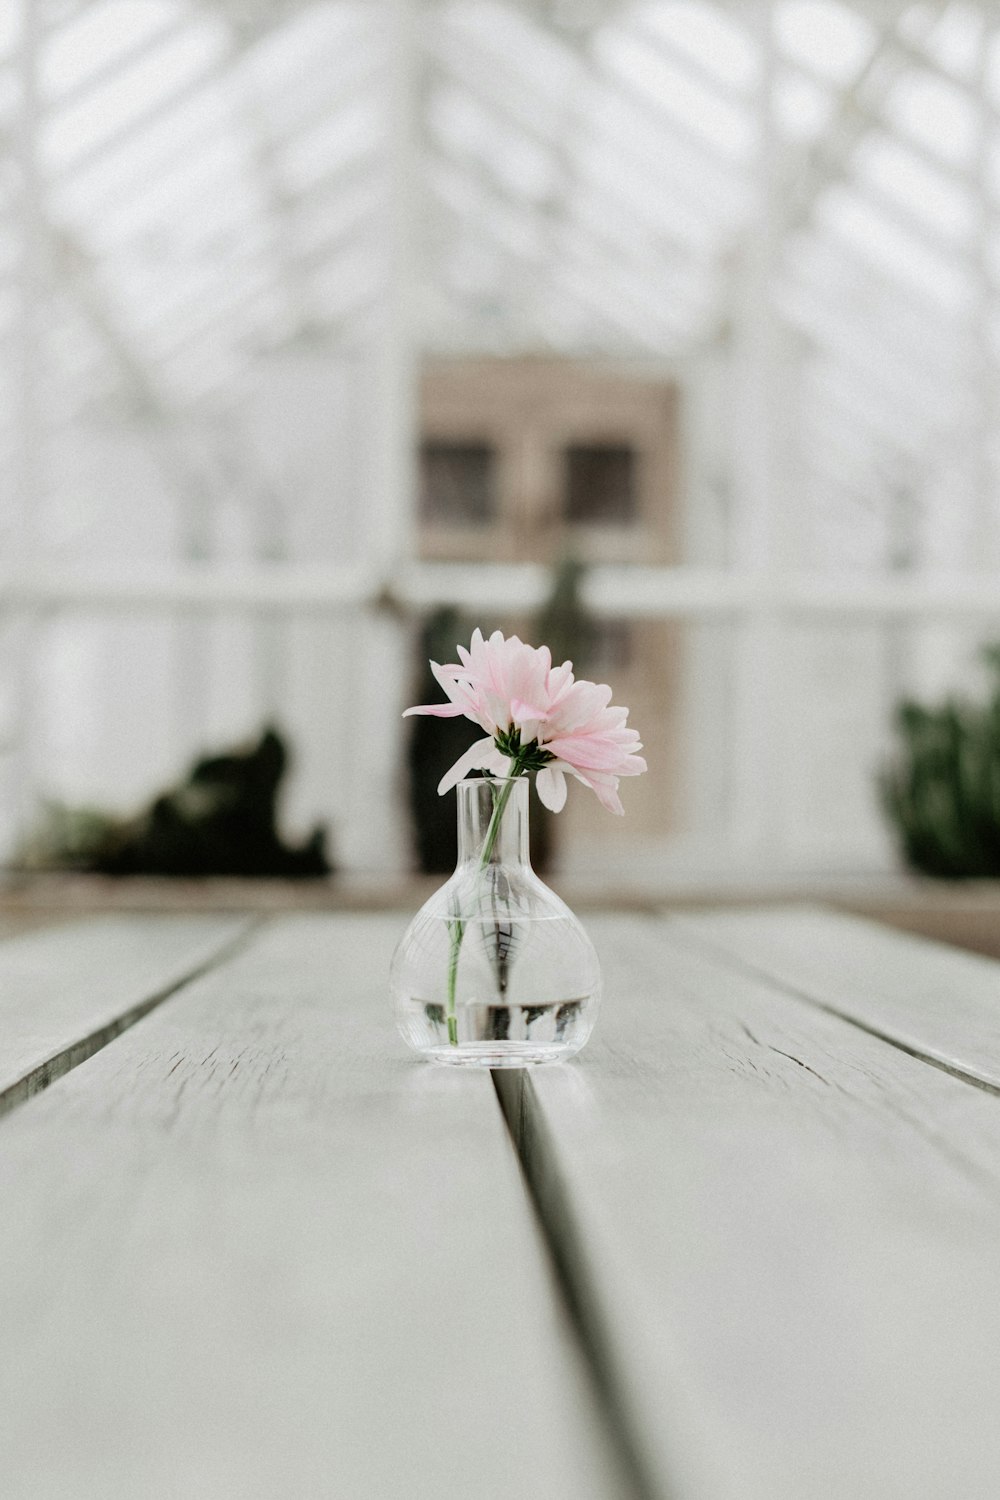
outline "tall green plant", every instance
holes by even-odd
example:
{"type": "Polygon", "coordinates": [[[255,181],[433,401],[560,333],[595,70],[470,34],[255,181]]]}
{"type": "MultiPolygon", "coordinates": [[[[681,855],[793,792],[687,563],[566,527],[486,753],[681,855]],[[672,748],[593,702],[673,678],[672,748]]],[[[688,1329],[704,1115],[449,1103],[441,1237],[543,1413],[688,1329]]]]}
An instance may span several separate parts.
{"type": "Polygon", "coordinates": [[[555,664],[571,658],[578,674],[587,671],[595,650],[597,633],[595,621],[583,603],[580,590],[586,573],[586,566],[568,553],[552,569],[550,594],[540,610],[535,629],[538,639],[548,644],[555,664]]]}
{"type": "Polygon", "coordinates": [[[895,827],[904,857],[909,866],[939,878],[952,879],[1000,877],[1000,645],[990,646],[983,653],[993,681],[986,701],[978,705],[953,698],[931,708],[907,699],[896,710],[896,727],[900,743],[895,759],[880,777],[880,794],[885,810],[895,827]]]}

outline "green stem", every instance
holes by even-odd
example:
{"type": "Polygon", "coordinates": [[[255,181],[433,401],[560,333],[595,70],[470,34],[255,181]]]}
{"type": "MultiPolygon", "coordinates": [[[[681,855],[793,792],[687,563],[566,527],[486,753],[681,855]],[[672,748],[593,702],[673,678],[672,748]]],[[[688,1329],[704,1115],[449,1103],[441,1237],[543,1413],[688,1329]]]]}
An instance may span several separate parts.
{"type": "MultiPolygon", "coordinates": [[[[450,945],[447,987],[447,1018],[448,1040],[451,1046],[458,1046],[458,1035],[456,1005],[457,974],[459,955],[467,924],[457,916],[450,925],[450,945]]],[[[510,776],[499,795],[494,795],[494,806],[479,862],[479,870],[484,869],[490,861],[499,833],[502,817],[512,792],[514,779],[522,773],[521,759],[517,756],[512,763],[510,776]]]]}

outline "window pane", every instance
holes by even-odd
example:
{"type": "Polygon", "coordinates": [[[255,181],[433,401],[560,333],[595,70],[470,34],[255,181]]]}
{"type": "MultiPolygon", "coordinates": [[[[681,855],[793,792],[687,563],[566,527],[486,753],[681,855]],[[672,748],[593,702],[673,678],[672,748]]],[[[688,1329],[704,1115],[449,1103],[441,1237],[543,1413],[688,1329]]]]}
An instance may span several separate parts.
{"type": "Polygon", "coordinates": [[[634,520],[636,509],[636,453],[631,446],[623,444],[602,444],[598,445],[570,445],[566,451],[566,512],[568,521],[586,524],[626,524],[634,520]]]}
{"type": "Polygon", "coordinates": [[[429,440],[421,446],[421,487],[420,508],[422,520],[434,522],[484,523],[493,518],[495,510],[494,487],[495,449],[486,442],[455,443],[429,440]]]}

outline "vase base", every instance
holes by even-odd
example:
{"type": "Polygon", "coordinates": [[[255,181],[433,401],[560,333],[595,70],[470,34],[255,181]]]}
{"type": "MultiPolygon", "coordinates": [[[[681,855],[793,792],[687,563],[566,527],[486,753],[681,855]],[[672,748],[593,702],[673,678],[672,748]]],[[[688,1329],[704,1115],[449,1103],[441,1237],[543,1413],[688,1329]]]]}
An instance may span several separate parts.
{"type": "Polygon", "coordinates": [[[466,1044],[455,1047],[445,1045],[429,1049],[422,1049],[422,1054],[433,1062],[447,1066],[472,1067],[494,1069],[521,1068],[563,1062],[575,1055],[579,1049],[578,1045],[556,1045],[534,1046],[529,1043],[498,1043],[466,1044]]]}

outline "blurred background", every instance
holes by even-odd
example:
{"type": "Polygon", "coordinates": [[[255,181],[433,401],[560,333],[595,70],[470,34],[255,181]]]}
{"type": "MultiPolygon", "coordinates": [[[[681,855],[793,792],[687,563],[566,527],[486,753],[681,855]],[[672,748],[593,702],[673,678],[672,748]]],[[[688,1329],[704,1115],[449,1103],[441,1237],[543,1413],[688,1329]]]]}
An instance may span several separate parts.
{"type": "Polygon", "coordinates": [[[150,827],[167,841],[221,799],[244,834],[259,813],[262,873],[390,875],[448,864],[433,836],[455,813],[432,789],[458,750],[400,713],[429,694],[425,659],[451,660],[473,627],[515,629],[613,687],[646,742],[650,775],[623,785],[626,818],[610,819],[581,786],[544,833],[549,865],[608,883],[878,877],[907,863],[940,874],[1000,874],[1000,717],[987,645],[1000,637],[997,374],[1000,345],[1000,18],[990,4],[852,4],[811,0],[8,0],[0,15],[0,858],[9,867],[63,863],[133,870],[150,827]]]}

